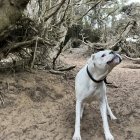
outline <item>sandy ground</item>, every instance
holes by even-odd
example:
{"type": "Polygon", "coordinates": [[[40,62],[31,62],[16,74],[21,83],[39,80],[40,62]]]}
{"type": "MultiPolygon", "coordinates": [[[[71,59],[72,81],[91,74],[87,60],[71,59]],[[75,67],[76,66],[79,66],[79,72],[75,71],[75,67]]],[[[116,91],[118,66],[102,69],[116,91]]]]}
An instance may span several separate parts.
{"type": "MultiPolygon", "coordinates": [[[[68,72],[65,76],[61,75],[53,75],[46,71],[39,71],[34,73],[22,72],[14,74],[8,74],[0,73],[0,92],[4,98],[4,105],[1,104],[0,111],[0,140],[71,140],[74,131],[75,109],[74,81],[74,78],[77,71],[85,64],[86,58],[81,55],[76,51],[74,53],[62,56],[62,60],[66,63],[72,65],[77,65],[77,69],[72,72],[68,72]]],[[[108,87],[107,91],[109,103],[114,113],[118,119],[114,121],[109,121],[111,131],[115,138],[115,140],[140,140],[140,68],[138,64],[136,65],[129,61],[123,61],[120,65],[115,68],[108,76],[108,81],[113,83],[118,88],[112,87],[108,87]]],[[[104,140],[102,124],[98,103],[94,102],[86,107],[81,125],[81,130],[82,140],[104,140]]]]}

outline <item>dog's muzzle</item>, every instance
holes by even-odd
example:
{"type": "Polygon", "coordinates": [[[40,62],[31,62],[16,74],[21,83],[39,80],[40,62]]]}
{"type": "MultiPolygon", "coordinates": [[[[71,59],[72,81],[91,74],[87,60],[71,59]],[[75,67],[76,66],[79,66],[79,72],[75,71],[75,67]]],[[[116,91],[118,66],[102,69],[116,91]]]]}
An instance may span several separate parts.
{"type": "Polygon", "coordinates": [[[118,54],[114,54],[114,58],[113,56],[112,60],[108,61],[107,64],[117,64],[121,63],[122,59],[120,55],[118,54]]]}

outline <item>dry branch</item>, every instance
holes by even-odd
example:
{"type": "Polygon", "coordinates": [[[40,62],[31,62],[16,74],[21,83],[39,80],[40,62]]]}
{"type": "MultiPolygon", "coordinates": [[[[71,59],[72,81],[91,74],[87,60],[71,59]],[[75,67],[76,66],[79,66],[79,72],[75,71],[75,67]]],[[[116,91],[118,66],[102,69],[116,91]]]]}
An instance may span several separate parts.
{"type": "Polygon", "coordinates": [[[55,70],[53,69],[49,70],[49,72],[53,74],[64,75],[65,74],[64,71],[69,71],[75,68],[77,66],[69,66],[71,67],[60,69],[55,70]]]}
{"type": "Polygon", "coordinates": [[[53,74],[64,75],[65,73],[60,71],[54,70],[49,70],[49,72],[53,74]]]}
{"type": "Polygon", "coordinates": [[[132,58],[125,55],[121,55],[124,57],[130,60],[135,61],[139,61],[140,63],[140,58],[132,58]]]}
{"type": "Polygon", "coordinates": [[[30,46],[36,42],[37,39],[39,43],[45,44],[51,46],[55,45],[53,44],[51,44],[44,39],[39,37],[34,37],[33,39],[26,41],[20,42],[13,44],[15,43],[12,43],[5,47],[1,48],[0,49],[0,53],[2,53],[6,52],[7,55],[11,50],[18,48],[26,48],[30,46]]]}
{"type": "Polygon", "coordinates": [[[117,8],[107,14],[107,16],[100,20],[104,20],[117,11],[119,8],[117,6],[117,8]]]}
{"type": "Polygon", "coordinates": [[[92,49],[92,48],[100,51],[100,50],[104,50],[106,47],[107,49],[107,47],[110,43],[111,42],[103,43],[99,43],[101,42],[97,43],[92,43],[88,41],[87,42],[89,43],[87,43],[84,41],[82,41],[82,43],[92,49]]]}
{"type": "Polygon", "coordinates": [[[92,10],[99,4],[103,1],[101,0],[99,1],[90,8],[86,13],[81,16],[78,20],[80,20],[85,16],[92,10]]]}
{"type": "Polygon", "coordinates": [[[44,20],[45,22],[58,12],[61,7],[65,2],[67,0],[62,0],[60,4],[55,11],[51,13],[48,17],[44,18],[44,20]]]}
{"type": "Polygon", "coordinates": [[[73,65],[75,66],[71,66],[67,68],[59,69],[57,70],[60,71],[68,71],[73,69],[77,66],[73,65]]]}
{"type": "Polygon", "coordinates": [[[70,2],[70,0],[68,0],[68,2],[65,10],[62,18],[59,22],[54,25],[55,26],[57,26],[61,24],[65,19],[66,15],[70,2]]]}
{"type": "Polygon", "coordinates": [[[113,43],[112,42],[102,43],[101,42],[97,43],[92,43],[89,41],[87,42],[89,43],[87,43],[82,40],[81,40],[83,44],[84,44],[90,48],[93,49],[99,50],[99,51],[107,48],[117,51],[117,50],[122,51],[122,50],[129,56],[131,56],[131,54],[127,48],[126,43],[125,45],[125,40],[128,34],[131,30],[134,26],[135,28],[136,22],[135,20],[132,20],[128,22],[124,29],[119,36],[119,37],[113,45],[109,45],[113,43]],[[118,45],[120,43],[123,45],[118,45]]]}
{"type": "Polygon", "coordinates": [[[15,29],[15,26],[13,25],[14,26],[10,25],[9,27],[4,30],[0,32],[0,41],[4,40],[10,33],[11,31],[15,29]]]}
{"type": "Polygon", "coordinates": [[[57,59],[61,53],[63,49],[64,46],[62,41],[59,46],[59,50],[56,55],[57,56],[53,58],[53,69],[55,69],[55,64],[57,59]]]}
{"type": "Polygon", "coordinates": [[[33,59],[31,63],[31,70],[33,68],[36,56],[36,54],[38,43],[38,36],[36,39],[35,47],[33,55],[33,59]]]}
{"type": "Polygon", "coordinates": [[[127,25],[126,25],[124,29],[120,35],[119,39],[117,39],[117,40],[111,47],[110,45],[110,49],[115,50],[116,50],[117,44],[121,42],[122,40],[126,40],[124,39],[126,38],[128,34],[131,30],[136,24],[136,21],[134,20],[130,20],[132,21],[129,21],[127,25]]]}

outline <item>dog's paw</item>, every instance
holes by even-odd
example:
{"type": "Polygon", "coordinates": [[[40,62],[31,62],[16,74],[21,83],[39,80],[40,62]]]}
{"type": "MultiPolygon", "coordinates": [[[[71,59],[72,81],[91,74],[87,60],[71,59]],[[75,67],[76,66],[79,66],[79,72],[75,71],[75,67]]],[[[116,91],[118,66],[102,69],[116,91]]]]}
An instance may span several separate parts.
{"type": "Polygon", "coordinates": [[[116,120],[117,118],[112,114],[113,115],[108,114],[109,119],[112,120],[116,120]]]}
{"type": "Polygon", "coordinates": [[[116,120],[117,118],[113,115],[110,116],[111,120],[116,120]]]}
{"type": "Polygon", "coordinates": [[[116,120],[118,119],[114,116],[109,117],[112,119],[110,120],[116,120]]]}
{"type": "Polygon", "coordinates": [[[81,140],[81,138],[80,134],[74,134],[73,138],[71,139],[74,140],[81,140]]]}
{"type": "Polygon", "coordinates": [[[112,133],[107,133],[109,134],[105,134],[105,140],[114,140],[114,137],[110,134],[112,133]]]}

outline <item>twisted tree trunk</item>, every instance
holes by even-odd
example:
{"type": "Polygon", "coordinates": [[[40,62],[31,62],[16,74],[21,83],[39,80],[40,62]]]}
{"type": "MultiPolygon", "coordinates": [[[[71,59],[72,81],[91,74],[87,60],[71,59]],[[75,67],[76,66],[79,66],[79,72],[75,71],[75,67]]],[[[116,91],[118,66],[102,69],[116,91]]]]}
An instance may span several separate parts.
{"type": "Polygon", "coordinates": [[[0,41],[4,40],[5,37],[7,37],[8,33],[11,28],[12,27],[10,26],[15,24],[17,20],[19,20],[22,15],[23,10],[25,9],[27,4],[28,4],[29,0],[0,0],[0,41]]]}

